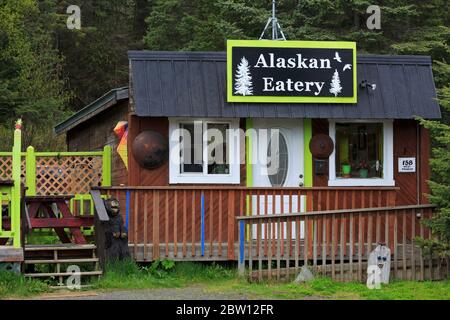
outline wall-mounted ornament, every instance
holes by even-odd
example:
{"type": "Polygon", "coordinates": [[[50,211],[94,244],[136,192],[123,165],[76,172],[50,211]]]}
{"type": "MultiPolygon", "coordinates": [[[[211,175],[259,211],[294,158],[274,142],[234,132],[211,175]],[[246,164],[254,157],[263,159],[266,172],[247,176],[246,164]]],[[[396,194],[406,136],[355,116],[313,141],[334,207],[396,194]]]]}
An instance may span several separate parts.
{"type": "Polygon", "coordinates": [[[134,158],[139,164],[142,167],[149,170],[158,168],[165,163],[168,159],[168,143],[166,139],[160,134],[156,132],[148,130],[142,132],[137,136],[133,142],[132,147],[132,151],[134,158]]]}
{"type": "Polygon", "coordinates": [[[313,137],[310,142],[309,147],[313,157],[317,159],[326,159],[330,156],[334,149],[334,144],[332,140],[328,135],[324,134],[318,134],[313,137]]]}
{"type": "Polygon", "coordinates": [[[126,121],[119,121],[114,129],[114,131],[117,136],[120,140],[116,150],[123,162],[126,168],[128,169],[128,149],[127,145],[128,137],[128,122],[126,121]]]}

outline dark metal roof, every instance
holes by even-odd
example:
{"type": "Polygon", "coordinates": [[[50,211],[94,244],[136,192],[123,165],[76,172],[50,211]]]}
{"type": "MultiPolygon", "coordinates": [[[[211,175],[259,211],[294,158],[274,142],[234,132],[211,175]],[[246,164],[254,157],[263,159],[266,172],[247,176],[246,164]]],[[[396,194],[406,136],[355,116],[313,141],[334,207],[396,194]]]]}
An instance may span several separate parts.
{"type": "Polygon", "coordinates": [[[375,91],[358,88],[358,104],[272,104],[226,103],[226,52],[172,52],[130,51],[133,105],[135,113],[139,116],[218,117],[244,118],[249,117],[305,118],[408,119],[418,116],[430,119],[441,118],[440,108],[436,100],[436,91],[431,68],[431,58],[426,56],[398,56],[358,55],[358,82],[365,80],[378,85],[375,91]]]}
{"type": "Polygon", "coordinates": [[[71,129],[93,117],[97,115],[107,109],[117,104],[118,102],[129,98],[129,93],[128,87],[123,87],[119,88],[113,89],[101,97],[91,103],[73,115],[62,122],[55,126],[54,130],[56,134],[60,134],[65,132],[71,129]]]}

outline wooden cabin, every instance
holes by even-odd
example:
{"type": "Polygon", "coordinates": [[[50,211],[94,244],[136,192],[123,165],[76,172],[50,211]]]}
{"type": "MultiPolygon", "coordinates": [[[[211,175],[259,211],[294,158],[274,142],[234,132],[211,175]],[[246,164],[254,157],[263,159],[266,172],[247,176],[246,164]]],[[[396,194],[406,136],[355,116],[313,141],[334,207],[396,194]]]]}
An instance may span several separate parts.
{"type": "MultiPolygon", "coordinates": [[[[442,116],[437,102],[430,57],[410,56],[357,55],[356,83],[357,103],[284,103],[262,102],[255,103],[227,102],[227,54],[223,52],[168,52],[130,51],[130,88],[115,89],[55,127],[57,134],[66,133],[68,150],[100,150],[105,145],[113,146],[113,188],[101,188],[102,192],[118,197],[122,204],[122,213],[129,230],[130,245],[136,261],[149,261],[158,258],[178,260],[237,260],[239,255],[239,239],[267,238],[268,234],[252,228],[239,231],[237,217],[373,208],[379,208],[384,222],[349,216],[337,224],[341,240],[345,238],[345,255],[352,252],[347,242],[366,239],[363,249],[366,255],[371,246],[384,239],[394,249],[392,239],[407,233],[408,240],[420,231],[409,208],[407,220],[397,230],[397,219],[386,208],[427,204],[430,149],[430,135],[415,118],[438,119],[442,116]],[[186,132],[195,135],[194,131],[206,132],[210,128],[227,133],[219,148],[225,156],[225,162],[212,162],[205,160],[212,139],[202,133],[199,140],[187,146],[179,142],[186,132]],[[278,170],[269,174],[268,168],[271,158],[270,139],[262,139],[251,133],[263,130],[278,130],[278,170]],[[121,139],[112,132],[118,121],[128,121],[127,157],[128,169],[115,151],[121,139]],[[320,135],[314,142],[319,149],[332,142],[330,153],[326,158],[313,151],[312,139],[320,135]],[[149,131],[149,141],[139,135],[149,131]],[[355,229],[358,223],[364,223],[365,229],[355,229]],[[200,156],[201,162],[191,161],[195,156],[200,156]],[[244,134],[231,134],[240,128],[244,134]]],[[[333,244],[334,229],[327,229],[331,220],[323,220],[318,226],[318,238],[333,244]]],[[[317,228],[307,223],[302,225],[303,234],[317,228]]],[[[277,229],[282,234],[292,234],[292,229],[277,229]]],[[[270,245],[264,249],[264,260],[267,256],[270,245]]],[[[332,249],[325,248],[325,256],[329,256],[332,249]]],[[[314,252],[306,250],[306,260],[314,252]]]]}

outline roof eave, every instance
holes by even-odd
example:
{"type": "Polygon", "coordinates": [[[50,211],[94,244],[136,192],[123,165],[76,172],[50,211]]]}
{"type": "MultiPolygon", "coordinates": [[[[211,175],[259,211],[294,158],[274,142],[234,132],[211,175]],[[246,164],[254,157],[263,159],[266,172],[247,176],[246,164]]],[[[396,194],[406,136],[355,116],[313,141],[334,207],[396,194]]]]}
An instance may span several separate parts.
{"type": "Polygon", "coordinates": [[[112,106],[123,100],[128,99],[129,96],[128,91],[128,87],[120,87],[122,88],[117,88],[110,91],[101,97],[91,103],[65,120],[58,124],[54,128],[54,132],[58,135],[66,132],[72,129],[82,123],[88,120],[112,106]]]}

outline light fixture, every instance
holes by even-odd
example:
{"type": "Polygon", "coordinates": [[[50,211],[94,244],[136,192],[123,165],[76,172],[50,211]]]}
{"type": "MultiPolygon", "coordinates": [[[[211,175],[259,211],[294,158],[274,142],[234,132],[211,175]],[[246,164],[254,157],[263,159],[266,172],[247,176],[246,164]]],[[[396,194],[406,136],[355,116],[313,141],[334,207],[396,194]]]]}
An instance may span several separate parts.
{"type": "Polygon", "coordinates": [[[373,90],[374,90],[378,87],[377,86],[376,84],[372,84],[367,81],[368,80],[364,80],[360,83],[360,87],[364,89],[365,88],[369,88],[373,90]]]}

